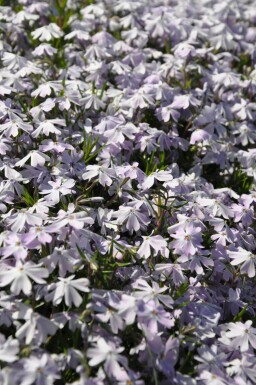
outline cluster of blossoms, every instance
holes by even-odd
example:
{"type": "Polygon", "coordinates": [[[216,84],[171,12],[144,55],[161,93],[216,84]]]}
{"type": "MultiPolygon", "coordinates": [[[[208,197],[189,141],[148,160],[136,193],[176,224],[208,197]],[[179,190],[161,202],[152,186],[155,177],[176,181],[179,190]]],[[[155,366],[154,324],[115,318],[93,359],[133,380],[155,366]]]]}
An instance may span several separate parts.
{"type": "Polygon", "coordinates": [[[0,12],[0,211],[1,223],[0,246],[0,385],[252,385],[256,383],[256,148],[256,0],[51,0],[47,1],[21,0],[1,0],[0,12]]]}

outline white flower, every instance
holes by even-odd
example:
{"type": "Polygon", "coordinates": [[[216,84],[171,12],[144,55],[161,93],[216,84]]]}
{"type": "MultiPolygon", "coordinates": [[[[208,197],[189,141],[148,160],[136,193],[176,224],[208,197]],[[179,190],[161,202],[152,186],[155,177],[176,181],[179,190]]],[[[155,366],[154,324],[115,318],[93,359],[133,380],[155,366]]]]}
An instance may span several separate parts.
{"type": "Polygon", "coordinates": [[[47,202],[58,203],[60,200],[61,195],[65,195],[70,194],[73,192],[72,188],[75,184],[75,181],[72,179],[68,179],[66,180],[60,177],[56,177],[56,181],[49,181],[48,183],[45,187],[40,193],[46,195],[46,198],[45,198],[47,202]]]}
{"type": "Polygon", "coordinates": [[[157,236],[142,236],[143,240],[137,252],[138,256],[142,258],[144,257],[146,259],[150,257],[150,255],[154,255],[155,256],[159,253],[162,255],[166,255],[165,250],[167,247],[167,243],[165,239],[161,236],[159,235],[155,235],[157,236]],[[153,253],[152,251],[153,248],[153,253]]]}
{"type": "Polygon", "coordinates": [[[22,209],[9,216],[6,220],[8,226],[11,226],[11,230],[15,232],[18,232],[22,230],[26,224],[37,226],[40,226],[42,223],[42,219],[40,215],[39,214],[28,212],[30,211],[26,209],[22,209]]]}
{"type": "Polygon", "coordinates": [[[255,350],[256,348],[256,328],[251,327],[252,323],[252,320],[248,320],[243,324],[242,322],[230,323],[226,326],[228,326],[228,331],[225,332],[225,337],[233,339],[235,346],[239,346],[242,353],[248,350],[250,344],[255,350]]]}
{"type": "Polygon", "coordinates": [[[32,150],[22,159],[15,164],[15,166],[20,167],[24,166],[24,165],[30,158],[31,166],[34,167],[38,166],[42,166],[46,163],[45,162],[50,160],[50,157],[47,155],[37,150],[32,150]]]}
{"type": "Polygon", "coordinates": [[[9,69],[19,69],[26,66],[28,61],[27,60],[25,57],[12,53],[8,52],[4,52],[2,59],[4,67],[6,67],[9,69]]]}
{"type": "Polygon", "coordinates": [[[31,343],[33,339],[38,343],[42,343],[46,341],[49,335],[53,335],[57,332],[58,327],[54,322],[43,316],[35,312],[30,308],[21,304],[20,305],[20,311],[14,312],[13,316],[14,319],[21,319],[27,321],[23,325],[19,327],[15,335],[19,340],[24,338],[27,345],[31,343]]]}
{"type": "Polygon", "coordinates": [[[144,303],[149,301],[154,300],[157,305],[161,303],[170,308],[172,308],[173,302],[173,300],[171,296],[166,294],[161,294],[167,291],[168,287],[166,286],[160,287],[157,282],[152,281],[152,287],[143,279],[138,278],[132,285],[132,287],[137,290],[133,293],[136,298],[143,299],[144,303]]]}
{"type": "Polygon", "coordinates": [[[141,230],[140,229],[140,228],[144,229],[150,222],[149,218],[147,214],[139,211],[139,209],[142,205],[144,203],[140,202],[132,202],[131,201],[130,206],[124,206],[124,205],[119,207],[119,210],[113,213],[113,217],[116,217],[116,221],[114,223],[118,225],[124,225],[131,234],[135,231],[141,230]]]}
{"type": "Polygon", "coordinates": [[[46,119],[42,122],[38,122],[38,126],[33,132],[31,135],[32,137],[36,138],[41,134],[48,136],[52,133],[52,134],[59,135],[61,134],[61,130],[56,127],[56,125],[64,127],[66,126],[65,120],[63,119],[46,119]]]}
{"type": "Polygon", "coordinates": [[[51,45],[47,43],[43,43],[36,47],[32,53],[35,56],[45,56],[43,55],[53,56],[57,51],[57,49],[51,46],[51,45]]]}
{"type": "Polygon", "coordinates": [[[238,251],[229,251],[228,254],[231,259],[232,259],[231,264],[235,266],[241,264],[241,266],[240,270],[242,274],[248,274],[248,278],[249,276],[251,278],[255,276],[255,268],[256,256],[251,252],[240,247],[239,246],[238,251]]]}
{"type": "Polygon", "coordinates": [[[4,135],[9,138],[10,137],[12,136],[16,138],[19,133],[19,129],[28,133],[32,131],[33,129],[32,125],[25,122],[21,119],[20,118],[15,116],[14,114],[10,113],[10,120],[7,122],[3,124],[1,124],[0,131],[4,132],[4,135]]]}
{"type": "Polygon", "coordinates": [[[6,239],[5,240],[4,245],[5,246],[0,248],[0,252],[3,256],[3,259],[5,259],[12,255],[18,260],[20,259],[23,260],[26,258],[27,254],[27,250],[26,246],[25,246],[21,236],[16,233],[9,233],[6,239]]]}
{"type": "Polygon", "coordinates": [[[60,38],[65,33],[63,33],[58,25],[54,23],[50,23],[49,25],[38,28],[34,31],[33,30],[32,35],[33,39],[38,39],[41,41],[49,41],[54,38],[60,38]]]}
{"type": "MultiPolygon", "coordinates": [[[[59,91],[62,89],[62,85],[56,81],[51,81],[53,82],[47,82],[43,84],[39,85],[39,87],[32,92],[31,95],[31,96],[36,97],[40,96],[40,97],[44,98],[52,93],[52,89],[55,92],[59,91]]],[[[35,106],[34,108],[36,108],[35,106]]],[[[33,110],[32,108],[31,110],[33,110]]]]}
{"type": "Polygon", "coordinates": [[[56,232],[61,228],[62,228],[68,224],[70,226],[75,229],[82,229],[86,223],[90,225],[94,224],[94,219],[91,217],[84,211],[75,212],[76,207],[73,203],[69,203],[67,211],[61,210],[59,211],[58,216],[54,222],[48,226],[47,225],[47,230],[50,232],[56,232]]]}
{"type": "Polygon", "coordinates": [[[58,374],[59,370],[56,364],[49,355],[44,353],[41,357],[37,357],[31,354],[29,358],[24,359],[24,369],[19,376],[21,377],[19,383],[21,385],[30,385],[34,384],[39,385],[53,385],[56,379],[58,379],[61,377],[58,374]]]}
{"type": "Polygon", "coordinates": [[[6,341],[4,335],[0,334],[0,361],[9,362],[13,362],[17,360],[18,359],[17,355],[19,352],[19,342],[11,337],[9,337],[6,341]]]}
{"type": "Polygon", "coordinates": [[[114,170],[108,168],[103,166],[97,165],[89,165],[86,167],[86,171],[87,172],[83,173],[82,178],[85,180],[89,180],[89,181],[93,178],[97,177],[99,178],[99,182],[103,187],[108,186],[109,186],[113,183],[112,179],[115,175],[115,174],[114,170]]]}
{"type": "Polygon", "coordinates": [[[87,292],[91,291],[88,289],[89,281],[87,278],[73,279],[76,275],[72,275],[66,278],[58,278],[59,282],[50,287],[50,290],[54,289],[51,293],[46,296],[47,301],[51,300],[55,306],[62,302],[64,296],[66,305],[71,307],[73,303],[76,307],[80,306],[82,302],[82,298],[78,291],[87,292]]]}
{"type": "Polygon", "coordinates": [[[41,265],[36,265],[31,262],[27,262],[23,264],[21,261],[17,261],[16,266],[12,267],[8,267],[8,269],[0,272],[0,288],[11,284],[11,292],[15,294],[19,294],[22,290],[24,294],[29,295],[32,289],[32,285],[30,279],[34,280],[36,283],[43,284],[47,282],[42,278],[47,278],[49,274],[46,268],[41,267],[41,265]]]}
{"type": "Polygon", "coordinates": [[[120,368],[119,361],[122,365],[126,365],[127,361],[125,357],[121,356],[120,354],[125,348],[121,347],[116,348],[112,342],[107,343],[104,338],[100,337],[97,341],[96,346],[87,350],[87,355],[90,359],[88,363],[91,366],[95,366],[99,364],[104,362],[104,368],[107,373],[117,378],[121,371],[121,366],[120,368]]]}
{"type": "Polygon", "coordinates": [[[87,95],[80,100],[82,104],[83,104],[85,109],[89,109],[93,108],[96,110],[102,109],[105,107],[105,103],[95,94],[90,94],[88,95],[87,95]]]}

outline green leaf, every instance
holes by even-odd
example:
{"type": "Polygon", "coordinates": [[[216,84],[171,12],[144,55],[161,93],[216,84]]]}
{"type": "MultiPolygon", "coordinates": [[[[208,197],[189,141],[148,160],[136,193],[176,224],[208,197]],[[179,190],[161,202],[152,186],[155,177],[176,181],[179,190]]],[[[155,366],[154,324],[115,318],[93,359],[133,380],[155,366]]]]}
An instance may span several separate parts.
{"type": "Polygon", "coordinates": [[[119,267],[131,266],[133,264],[130,262],[123,263],[119,262],[116,262],[116,265],[119,267]]]}
{"type": "Polygon", "coordinates": [[[245,313],[248,307],[248,304],[246,304],[240,312],[233,318],[233,322],[237,322],[242,320],[243,316],[245,313]]]}
{"type": "Polygon", "coordinates": [[[174,295],[174,298],[177,299],[181,297],[181,296],[185,294],[188,288],[189,284],[188,282],[185,282],[179,286],[174,295]]]}
{"type": "Polygon", "coordinates": [[[25,203],[29,206],[33,206],[35,203],[34,199],[33,198],[30,194],[28,190],[24,187],[23,188],[23,193],[22,198],[25,203]]]}
{"type": "Polygon", "coordinates": [[[93,271],[97,271],[98,269],[98,265],[97,261],[90,256],[83,252],[79,246],[77,244],[76,246],[78,251],[83,261],[90,265],[90,267],[93,271]]]}

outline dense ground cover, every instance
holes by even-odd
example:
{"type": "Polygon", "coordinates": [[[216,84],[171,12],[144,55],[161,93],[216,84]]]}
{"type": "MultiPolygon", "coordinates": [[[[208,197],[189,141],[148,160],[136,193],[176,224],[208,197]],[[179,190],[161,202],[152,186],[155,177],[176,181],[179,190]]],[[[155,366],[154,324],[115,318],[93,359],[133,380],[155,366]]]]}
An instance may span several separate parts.
{"type": "Polygon", "coordinates": [[[256,280],[255,276],[256,224],[255,212],[256,196],[256,102],[256,1],[212,0],[90,0],[12,1],[2,0],[0,10],[0,173],[0,202],[1,220],[0,251],[0,385],[144,385],[251,385],[256,383],[256,280]]]}

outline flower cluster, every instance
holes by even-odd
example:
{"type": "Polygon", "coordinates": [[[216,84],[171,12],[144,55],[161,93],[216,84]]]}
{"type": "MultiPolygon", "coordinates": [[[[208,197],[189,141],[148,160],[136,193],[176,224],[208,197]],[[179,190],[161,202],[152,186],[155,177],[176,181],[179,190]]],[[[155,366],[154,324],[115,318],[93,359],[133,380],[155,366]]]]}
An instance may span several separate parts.
{"type": "Polygon", "coordinates": [[[146,385],[252,385],[256,383],[256,217],[256,101],[256,0],[130,0],[37,0],[2,0],[0,8],[0,211],[1,223],[0,246],[0,385],[146,385]]]}

